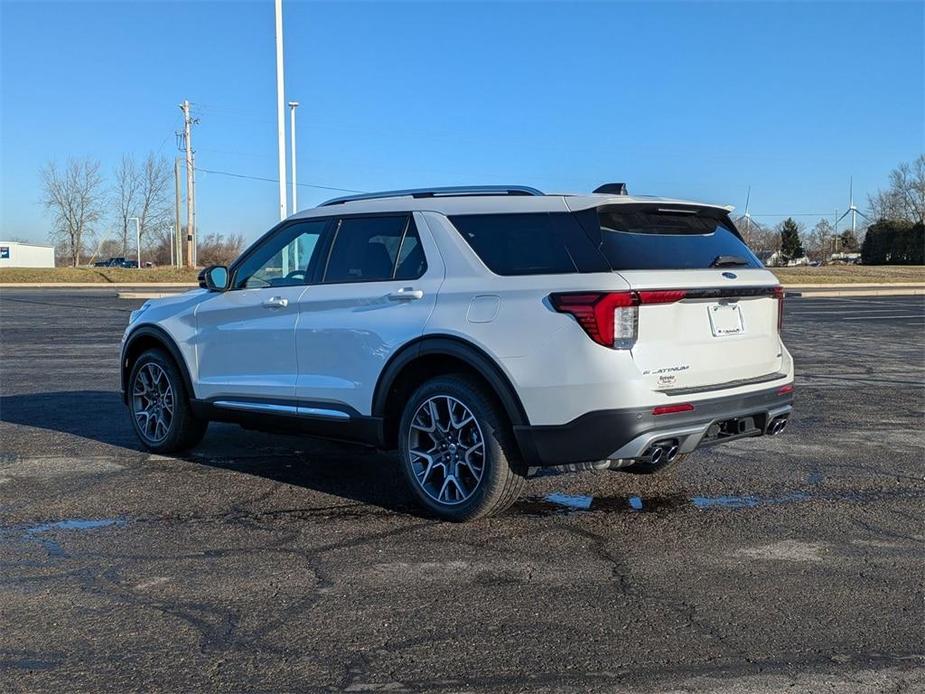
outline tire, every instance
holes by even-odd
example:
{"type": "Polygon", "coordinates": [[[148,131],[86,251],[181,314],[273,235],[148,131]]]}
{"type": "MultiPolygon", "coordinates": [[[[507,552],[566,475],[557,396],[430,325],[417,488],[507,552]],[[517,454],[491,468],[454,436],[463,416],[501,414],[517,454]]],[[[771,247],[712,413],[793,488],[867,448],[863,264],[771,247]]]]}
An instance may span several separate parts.
{"type": "Polygon", "coordinates": [[[519,496],[525,484],[525,468],[521,462],[508,419],[499,403],[480,383],[465,375],[452,374],[434,378],[421,385],[404,406],[399,427],[399,447],[402,469],[409,487],[416,499],[435,516],[452,522],[465,522],[500,512],[510,506],[519,496]],[[427,430],[434,425],[433,414],[436,410],[437,420],[432,432],[427,430]],[[448,469],[454,472],[449,477],[445,473],[448,469]]]}
{"type": "Polygon", "coordinates": [[[130,417],[135,432],[141,442],[148,450],[158,453],[171,453],[185,451],[200,442],[206,431],[209,422],[195,417],[192,412],[183,379],[177,366],[171,357],[162,350],[152,349],[141,354],[132,366],[128,383],[128,402],[130,417]]]}
{"type": "Polygon", "coordinates": [[[642,463],[636,463],[627,467],[617,468],[616,471],[630,474],[645,475],[649,475],[664,472],[673,472],[687,456],[687,454],[681,454],[670,462],[662,463],[654,465],[642,463]]]}

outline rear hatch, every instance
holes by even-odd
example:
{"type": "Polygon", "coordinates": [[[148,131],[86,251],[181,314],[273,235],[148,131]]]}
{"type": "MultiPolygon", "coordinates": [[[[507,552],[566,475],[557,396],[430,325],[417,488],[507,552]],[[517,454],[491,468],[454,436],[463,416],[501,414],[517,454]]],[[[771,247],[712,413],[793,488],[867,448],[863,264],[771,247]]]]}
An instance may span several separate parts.
{"type": "Polygon", "coordinates": [[[620,203],[579,212],[582,224],[594,239],[614,270],[626,280],[637,295],[637,332],[631,350],[634,361],[652,389],[674,394],[730,387],[774,379],[783,367],[779,335],[780,288],[776,279],[744,244],[725,210],[713,207],[652,203],[620,203]]]}

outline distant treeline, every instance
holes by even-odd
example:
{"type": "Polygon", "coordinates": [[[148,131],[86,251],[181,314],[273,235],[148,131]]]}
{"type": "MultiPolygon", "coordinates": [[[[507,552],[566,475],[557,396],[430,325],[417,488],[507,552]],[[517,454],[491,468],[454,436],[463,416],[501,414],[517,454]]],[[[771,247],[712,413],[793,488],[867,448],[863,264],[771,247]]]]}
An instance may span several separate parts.
{"type": "Polygon", "coordinates": [[[866,265],[925,265],[925,226],[922,222],[912,223],[904,221],[879,221],[868,228],[861,250],[862,263],[866,265]]]}

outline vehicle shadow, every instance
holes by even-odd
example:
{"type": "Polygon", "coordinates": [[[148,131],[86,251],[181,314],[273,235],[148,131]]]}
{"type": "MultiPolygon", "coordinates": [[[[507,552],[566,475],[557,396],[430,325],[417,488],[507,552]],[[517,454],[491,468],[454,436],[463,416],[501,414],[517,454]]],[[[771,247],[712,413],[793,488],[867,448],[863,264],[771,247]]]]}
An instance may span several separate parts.
{"type": "MultiPolygon", "coordinates": [[[[303,488],[402,513],[419,513],[404,484],[397,461],[393,456],[359,446],[308,437],[247,431],[235,425],[212,423],[202,442],[188,453],[174,457],[191,463],[233,471],[303,488]]],[[[82,455],[113,455],[106,447],[117,447],[138,453],[145,452],[134,434],[119,392],[98,390],[77,390],[5,396],[0,396],[0,422],[34,428],[81,438],[102,445],[96,450],[83,444],[78,447],[82,455]]],[[[28,449],[56,454],[74,448],[56,436],[45,439],[30,432],[22,435],[28,438],[28,449]]],[[[4,445],[4,453],[9,454],[16,447],[4,445]]],[[[13,431],[5,435],[14,438],[13,431]]]]}

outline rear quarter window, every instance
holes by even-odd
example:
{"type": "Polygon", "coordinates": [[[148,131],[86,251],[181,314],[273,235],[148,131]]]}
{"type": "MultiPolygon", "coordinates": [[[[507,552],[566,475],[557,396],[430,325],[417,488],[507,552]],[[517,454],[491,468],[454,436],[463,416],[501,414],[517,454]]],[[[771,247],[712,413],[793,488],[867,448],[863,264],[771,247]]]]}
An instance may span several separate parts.
{"type": "Polygon", "coordinates": [[[449,219],[461,235],[490,270],[499,275],[570,274],[611,271],[607,261],[572,213],[508,213],[497,214],[455,215],[449,219]]]}

